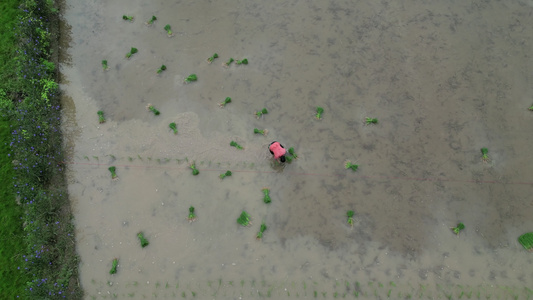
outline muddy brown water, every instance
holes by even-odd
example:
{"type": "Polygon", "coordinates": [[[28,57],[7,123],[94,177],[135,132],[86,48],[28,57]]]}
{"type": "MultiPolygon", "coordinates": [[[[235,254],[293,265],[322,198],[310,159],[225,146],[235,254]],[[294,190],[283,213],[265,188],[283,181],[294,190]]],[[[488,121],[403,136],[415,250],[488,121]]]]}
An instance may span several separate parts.
{"type": "Polygon", "coordinates": [[[517,236],[533,230],[531,131],[533,115],[527,108],[533,104],[532,66],[533,1],[151,1],[127,0],[108,1],[66,0],[62,11],[61,68],[66,146],[69,153],[69,190],[75,212],[81,283],[88,299],[151,299],[192,298],[204,299],[295,298],[492,298],[508,299],[533,297],[533,257],[517,241],[517,236]],[[266,148],[273,139],[295,149],[299,158],[281,167],[273,163],[266,148]],[[253,226],[242,228],[235,221],[243,209],[251,214],[253,226]],[[248,65],[221,66],[229,58],[250,60],[248,65]],[[254,239],[262,221],[268,226],[262,241],[254,239]],[[136,236],[141,230],[151,244],[142,249],[136,236]],[[187,218],[189,206],[195,206],[198,219],[190,224],[187,218]],[[272,204],[262,202],[264,186],[271,189],[272,204]],[[347,159],[360,165],[356,173],[343,167],[347,159]],[[480,147],[488,147],[490,160],[484,164],[481,159],[480,147]],[[466,227],[458,236],[449,229],[462,221],[466,227]],[[119,258],[118,274],[109,274],[113,258],[119,258]],[[346,223],[346,211],[355,211],[353,228],[346,223]],[[323,120],[314,119],[316,106],[324,107],[323,120]],[[157,117],[145,109],[149,102],[162,113],[157,117]],[[109,167],[116,166],[119,180],[112,182],[109,167]],[[183,79],[194,72],[199,81],[185,84],[183,79]],[[379,124],[364,126],[365,117],[378,118],[379,124]],[[253,128],[268,129],[268,136],[253,135],[253,128]],[[193,176],[188,164],[195,162],[201,174],[193,176]],[[107,122],[98,124],[98,110],[104,110],[107,122]],[[228,145],[233,139],[246,148],[240,151],[228,145]],[[270,112],[259,119],[253,114],[264,107],[270,112]],[[215,52],[221,56],[210,65],[205,60],[215,52]],[[175,36],[168,38],[163,27],[170,24],[175,36]],[[132,46],[140,50],[128,60],[125,56],[132,46]],[[224,108],[217,106],[228,96],[233,101],[224,108]],[[174,135],[168,125],[175,121],[179,134],[174,135]],[[122,20],[123,14],[135,16],[134,23],[122,20]],[[218,176],[229,169],[233,175],[222,180],[218,176]],[[109,70],[103,72],[100,61],[108,60],[109,70]],[[158,17],[154,25],[145,25],[152,15],[158,17]],[[168,69],[160,74],[155,72],[163,63],[168,69]]]}

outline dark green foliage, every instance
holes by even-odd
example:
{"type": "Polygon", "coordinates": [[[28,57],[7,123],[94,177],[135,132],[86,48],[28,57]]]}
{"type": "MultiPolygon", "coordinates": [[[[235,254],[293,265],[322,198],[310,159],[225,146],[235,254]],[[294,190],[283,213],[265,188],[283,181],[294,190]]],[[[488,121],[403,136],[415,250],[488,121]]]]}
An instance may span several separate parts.
{"type": "Polygon", "coordinates": [[[353,210],[349,210],[348,212],[347,210],[347,223],[351,226],[353,227],[354,222],[353,218],[354,214],[354,211],[353,210]]]}
{"type": "Polygon", "coordinates": [[[157,71],[158,75],[159,74],[166,70],[167,69],[165,65],[162,65],[157,71]]]}
{"type": "Polygon", "coordinates": [[[533,111],[533,106],[530,106],[528,109],[528,110],[533,111]]]}
{"type": "Polygon", "coordinates": [[[112,262],[112,266],[109,272],[111,274],[116,274],[117,272],[118,260],[116,257],[112,262]]]}
{"type": "Polygon", "coordinates": [[[110,171],[112,178],[112,180],[117,180],[118,178],[117,174],[116,173],[116,167],[114,166],[112,166],[107,169],[110,171]]]}
{"type": "Polygon", "coordinates": [[[264,129],[265,130],[260,130],[256,128],[254,128],[254,134],[258,134],[265,135],[268,133],[268,130],[264,129]]]}
{"type": "Polygon", "coordinates": [[[149,245],[149,241],[145,238],[143,232],[139,232],[137,235],[138,239],[139,238],[141,245],[142,249],[143,248],[149,245]]]}
{"type": "Polygon", "coordinates": [[[263,221],[261,225],[260,224],[260,229],[256,236],[257,241],[258,240],[261,240],[263,236],[264,231],[268,228],[267,227],[265,223],[263,221]]]}
{"type": "Polygon", "coordinates": [[[152,104],[148,104],[147,107],[147,109],[156,115],[156,116],[160,114],[160,113],[152,104]]]}
{"type": "Polygon", "coordinates": [[[122,19],[123,17],[123,21],[124,20],[128,21],[133,22],[134,17],[133,16],[123,15],[122,19]]]}
{"type": "Polygon", "coordinates": [[[147,25],[151,25],[158,19],[154,16],[151,16],[153,17],[147,22],[146,23],[147,25]]]}
{"type": "Polygon", "coordinates": [[[270,194],[269,196],[270,190],[267,188],[263,188],[262,191],[264,195],[263,199],[264,203],[271,203],[271,199],[270,194]]]}
{"type": "Polygon", "coordinates": [[[192,170],[192,175],[196,176],[197,175],[199,174],[199,170],[197,168],[196,170],[195,163],[194,163],[190,165],[190,167],[192,170]]]}
{"type": "Polygon", "coordinates": [[[235,141],[231,141],[230,144],[230,146],[234,147],[240,150],[243,150],[244,148],[236,142],[235,141]]]}
{"type": "Polygon", "coordinates": [[[169,124],[169,128],[171,128],[173,130],[174,134],[178,134],[178,131],[177,126],[175,122],[173,122],[169,124]]]}
{"type": "Polygon", "coordinates": [[[99,123],[102,124],[100,123],[105,123],[106,121],[106,120],[104,116],[104,112],[102,111],[98,111],[97,114],[99,118],[99,123]]]}
{"type": "Polygon", "coordinates": [[[251,225],[250,216],[247,212],[243,210],[241,214],[237,220],[237,223],[245,227],[251,225]]]}
{"type": "Polygon", "coordinates": [[[108,70],[108,61],[106,60],[102,60],[101,65],[102,63],[102,67],[104,71],[108,70]]]}
{"type": "Polygon", "coordinates": [[[451,228],[452,230],[455,234],[459,234],[459,232],[465,228],[465,225],[462,223],[458,223],[456,227],[453,227],[451,228]]]}
{"type": "Polygon", "coordinates": [[[481,148],[482,157],[482,161],[486,162],[489,161],[488,153],[488,149],[486,148],[481,148]]]}
{"type": "Polygon", "coordinates": [[[265,108],[261,109],[263,110],[257,111],[254,113],[258,118],[264,115],[264,114],[268,114],[268,110],[265,108]]]}
{"type": "Polygon", "coordinates": [[[207,58],[207,62],[210,63],[214,61],[214,59],[218,58],[219,57],[217,53],[214,53],[211,57],[207,58]]]}
{"type": "Polygon", "coordinates": [[[533,232],[529,232],[522,235],[518,238],[519,243],[527,250],[531,252],[533,252],[533,232]]]}
{"type": "Polygon", "coordinates": [[[319,120],[320,120],[322,115],[324,111],[325,110],[321,107],[316,107],[316,113],[315,118],[319,120]]]}
{"type": "Polygon", "coordinates": [[[197,81],[197,76],[196,74],[192,74],[188,76],[184,81],[187,83],[194,82],[192,81],[197,81]]]}
{"type": "Polygon", "coordinates": [[[133,47],[132,47],[128,53],[127,53],[125,57],[128,59],[131,58],[132,55],[138,53],[138,49],[133,47]]]}
{"type": "Polygon", "coordinates": [[[246,65],[248,64],[248,60],[246,58],[242,60],[237,60],[236,63],[237,65],[241,65],[242,64],[246,65]]]}
{"type": "Polygon", "coordinates": [[[230,97],[226,97],[224,101],[218,105],[221,107],[225,107],[227,105],[225,104],[231,103],[232,99],[230,97]]]}
{"type": "Polygon", "coordinates": [[[173,36],[173,31],[172,33],[171,27],[168,23],[166,26],[165,24],[164,30],[168,33],[166,34],[170,37],[173,36]]]}
{"type": "Polygon", "coordinates": [[[298,156],[295,152],[294,148],[292,147],[291,146],[288,150],[288,152],[292,157],[296,159],[297,157],[298,159],[298,156]]]}
{"type": "Polygon", "coordinates": [[[378,119],[376,118],[372,118],[366,117],[365,122],[368,125],[372,124],[376,124],[378,123],[378,119]]]}
{"type": "Polygon", "coordinates": [[[231,58],[223,65],[227,67],[235,60],[232,58],[231,58]]]}
{"type": "Polygon", "coordinates": [[[188,217],[188,221],[191,222],[195,221],[197,218],[196,214],[194,212],[195,208],[192,206],[190,206],[189,211],[188,217]]]}
{"type": "Polygon", "coordinates": [[[348,169],[353,169],[351,170],[356,171],[358,169],[358,165],[351,163],[353,162],[347,161],[345,163],[345,168],[348,169]]]}
{"type": "Polygon", "coordinates": [[[232,172],[228,170],[227,172],[226,170],[226,172],[219,175],[220,180],[221,179],[225,179],[224,178],[232,175],[232,172]]]}

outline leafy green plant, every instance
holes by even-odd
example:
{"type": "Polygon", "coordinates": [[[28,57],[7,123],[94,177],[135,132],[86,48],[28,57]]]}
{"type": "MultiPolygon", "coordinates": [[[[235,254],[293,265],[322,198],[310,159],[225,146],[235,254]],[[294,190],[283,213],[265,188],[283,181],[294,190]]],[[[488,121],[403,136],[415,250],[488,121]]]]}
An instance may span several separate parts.
{"type": "Polygon", "coordinates": [[[265,108],[261,109],[263,110],[257,111],[254,113],[256,116],[258,118],[264,115],[264,114],[268,114],[268,110],[265,108]]]}
{"type": "Polygon", "coordinates": [[[219,175],[220,180],[221,179],[225,179],[224,178],[232,175],[232,172],[228,170],[227,172],[226,170],[226,172],[219,175]]]}
{"type": "Polygon", "coordinates": [[[166,70],[167,69],[165,65],[162,65],[157,71],[158,75],[159,74],[166,70]]]}
{"type": "Polygon", "coordinates": [[[226,97],[224,101],[220,103],[219,104],[220,107],[225,107],[226,105],[227,104],[232,102],[232,99],[230,97],[226,97]]]}
{"type": "Polygon", "coordinates": [[[100,110],[100,111],[97,112],[97,114],[99,118],[99,123],[102,124],[100,123],[105,123],[106,121],[105,117],[104,116],[104,112],[100,110]]]}
{"type": "Polygon", "coordinates": [[[190,166],[190,167],[192,170],[192,175],[194,175],[195,176],[199,174],[199,170],[196,168],[195,163],[192,163],[190,166]]]}
{"type": "Polygon", "coordinates": [[[107,169],[110,171],[112,180],[118,180],[118,177],[116,173],[116,167],[114,166],[112,166],[107,169]]]}
{"type": "Polygon", "coordinates": [[[116,257],[112,262],[112,266],[109,273],[112,274],[116,274],[117,272],[118,263],[118,259],[116,257]]]}
{"type": "Polygon", "coordinates": [[[319,120],[322,118],[323,117],[321,117],[324,111],[325,110],[321,107],[316,107],[316,113],[315,118],[319,120]]]}
{"type": "Polygon", "coordinates": [[[347,210],[347,222],[352,228],[354,223],[353,215],[354,217],[354,212],[353,210],[349,210],[348,212],[347,210]]]}
{"type": "Polygon", "coordinates": [[[106,60],[102,60],[101,65],[102,63],[102,67],[104,71],[108,70],[108,61],[106,60]]]}
{"type": "Polygon", "coordinates": [[[348,160],[344,162],[345,169],[353,169],[351,170],[356,171],[358,169],[358,165],[352,163],[352,162],[348,160]]]}
{"type": "Polygon", "coordinates": [[[210,63],[212,63],[214,60],[215,59],[219,57],[217,53],[214,53],[211,57],[207,58],[207,62],[210,63]]]}
{"type": "Polygon", "coordinates": [[[254,134],[260,134],[266,136],[268,132],[268,130],[266,129],[260,130],[256,128],[254,128],[254,134]]]}
{"type": "Polygon", "coordinates": [[[246,65],[248,64],[248,60],[246,58],[242,60],[237,60],[235,61],[237,65],[241,65],[242,64],[246,65]]]}
{"type": "Polygon", "coordinates": [[[195,81],[197,81],[197,76],[196,74],[193,74],[189,75],[185,80],[184,79],[185,83],[189,83],[195,81]]]}
{"type": "Polygon", "coordinates": [[[232,58],[229,59],[229,60],[224,63],[225,68],[226,67],[230,67],[229,66],[233,61],[234,63],[234,59],[232,58]]]}
{"type": "Polygon", "coordinates": [[[458,235],[460,231],[464,229],[465,227],[466,226],[462,223],[458,223],[456,227],[451,227],[452,231],[456,234],[458,235]]]}
{"type": "Polygon", "coordinates": [[[138,49],[133,47],[132,47],[128,53],[127,53],[125,57],[128,59],[130,59],[132,55],[138,53],[138,49]]]}
{"type": "Polygon", "coordinates": [[[378,119],[376,118],[372,118],[366,117],[365,120],[365,124],[368,125],[372,124],[376,124],[378,123],[378,119]]]}
{"type": "Polygon", "coordinates": [[[177,126],[175,122],[173,122],[169,124],[169,128],[171,128],[173,130],[174,134],[178,134],[178,131],[177,126]]]}
{"type": "Polygon", "coordinates": [[[143,232],[139,232],[137,235],[138,239],[139,238],[141,245],[142,249],[143,248],[149,245],[149,241],[145,238],[143,232]]]}
{"type": "Polygon", "coordinates": [[[167,25],[165,25],[164,29],[167,33],[168,37],[172,37],[173,35],[173,31],[172,33],[171,27],[168,23],[167,25]]]}
{"type": "Polygon", "coordinates": [[[263,221],[261,225],[260,224],[260,229],[256,236],[257,241],[258,240],[261,240],[263,236],[264,231],[268,228],[267,227],[265,223],[263,221]]]}
{"type": "Polygon", "coordinates": [[[519,243],[527,250],[531,252],[533,252],[533,232],[529,232],[522,235],[518,238],[519,243]]]}
{"type": "Polygon", "coordinates": [[[196,221],[197,217],[195,213],[194,212],[195,208],[192,206],[191,205],[189,209],[188,220],[190,223],[196,221]]]}
{"type": "Polygon", "coordinates": [[[243,150],[244,148],[236,142],[232,140],[230,143],[230,146],[234,147],[240,150],[243,150]]]}
{"type": "Polygon", "coordinates": [[[488,149],[486,148],[481,148],[482,157],[481,158],[483,162],[488,162],[490,160],[488,156],[488,149]]]}
{"type": "Polygon", "coordinates": [[[158,19],[154,16],[152,16],[152,17],[148,22],[147,20],[146,25],[151,25],[158,19]]]}
{"type": "Polygon", "coordinates": [[[292,147],[291,146],[288,150],[288,152],[292,157],[296,159],[297,157],[298,159],[298,156],[295,152],[294,148],[292,147]]]}
{"type": "Polygon", "coordinates": [[[160,114],[160,112],[151,104],[149,104],[145,107],[155,115],[156,115],[156,116],[160,114]]]}
{"type": "Polygon", "coordinates": [[[250,216],[247,212],[243,210],[241,214],[237,220],[237,223],[245,227],[249,226],[251,225],[250,216]]]}
{"type": "Polygon", "coordinates": [[[270,194],[269,196],[270,190],[267,188],[263,188],[262,191],[264,195],[263,199],[264,203],[271,203],[271,199],[270,194]]]}
{"type": "Polygon", "coordinates": [[[123,20],[133,22],[134,18],[133,16],[123,15],[123,20]]]}

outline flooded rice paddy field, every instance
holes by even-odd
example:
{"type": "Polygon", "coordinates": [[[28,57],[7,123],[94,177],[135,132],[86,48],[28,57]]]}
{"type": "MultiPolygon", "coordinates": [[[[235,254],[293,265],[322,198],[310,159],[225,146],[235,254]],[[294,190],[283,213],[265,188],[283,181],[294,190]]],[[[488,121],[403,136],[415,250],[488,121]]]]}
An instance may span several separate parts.
{"type": "Polygon", "coordinates": [[[75,212],[81,283],[88,299],[151,299],[192,298],[204,299],[307,298],[426,298],[525,299],[533,297],[533,257],[516,241],[519,235],[533,230],[531,187],[533,183],[532,149],[533,114],[527,108],[533,104],[532,66],[533,5],[532,1],[228,1],[65,0],[61,26],[61,72],[66,146],[69,152],[69,190],[75,212]],[[295,149],[298,158],[282,166],[274,164],[266,148],[273,139],[295,149]],[[243,209],[251,215],[252,226],[242,228],[236,221],[243,209]],[[229,59],[248,59],[249,65],[222,66],[229,59]],[[141,231],[151,244],[142,249],[137,234],[141,231]],[[262,188],[270,188],[271,204],[264,204],[262,188]],[[347,159],[360,166],[356,173],[343,166],[347,159]],[[261,241],[255,239],[263,221],[268,226],[261,241]],[[450,228],[461,222],[467,227],[456,236],[450,228]],[[197,221],[188,223],[189,207],[194,205],[197,221]],[[481,147],[489,148],[489,161],[481,161],[481,147]],[[355,211],[353,228],[346,222],[349,209],[355,211]],[[119,259],[116,275],[109,274],[114,257],[119,259]],[[184,78],[195,73],[199,81],[186,84],[184,78]],[[145,108],[150,103],[162,113],[156,116],[145,108]],[[317,105],[325,109],[321,120],[315,119],[317,105]],[[228,96],[233,100],[222,109],[217,105],[228,96]],[[267,107],[268,113],[257,119],[254,112],[267,107]],[[378,124],[364,125],[366,117],[379,119],[378,124]],[[193,176],[189,165],[194,162],[201,174],[193,176]],[[115,166],[118,180],[112,181],[109,166],[115,166]],[[97,114],[101,109],[107,121],[99,125],[97,114]],[[254,128],[269,130],[266,136],[252,133],[254,128]],[[128,59],[124,57],[133,46],[139,50],[128,59]],[[216,52],[220,56],[210,64],[205,60],[216,52]],[[175,135],[168,126],[175,121],[179,134],[175,135]],[[220,180],[219,175],[231,169],[233,175],[220,180]],[[245,150],[230,147],[231,140],[241,144],[245,150]],[[154,15],[158,18],[151,27],[144,24],[154,15]],[[174,35],[169,38],[164,28],[169,23],[174,35]],[[109,69],[103,72],[101,60],[107,60],[109,69]],[[122,20],[123,15],[134,16],[133,22],[122,20]],[[168,68],[157,75],[160,65],[168,68]]]}

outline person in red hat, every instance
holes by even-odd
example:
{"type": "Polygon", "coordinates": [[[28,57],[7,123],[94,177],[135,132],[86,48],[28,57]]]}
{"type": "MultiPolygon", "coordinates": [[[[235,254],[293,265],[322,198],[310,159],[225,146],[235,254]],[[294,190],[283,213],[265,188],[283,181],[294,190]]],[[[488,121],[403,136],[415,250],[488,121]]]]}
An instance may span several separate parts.
{"type": "Polygon", "coordinates": [[[282,162],[285,162],[285,158],[286,150],[279,142],[275,141],[273,141],[269,146],[269,150],[270,152],[274,157],[277,161],[278,159],[282,162]]]}

